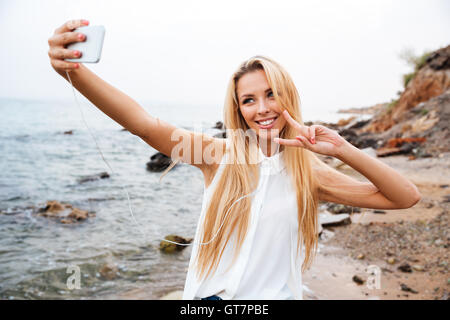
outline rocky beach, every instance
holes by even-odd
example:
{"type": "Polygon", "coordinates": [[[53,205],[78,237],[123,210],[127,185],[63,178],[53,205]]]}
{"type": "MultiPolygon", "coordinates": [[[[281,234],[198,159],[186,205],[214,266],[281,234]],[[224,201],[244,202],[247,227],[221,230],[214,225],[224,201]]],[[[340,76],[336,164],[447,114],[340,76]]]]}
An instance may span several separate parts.
{"type": "MultiPolygon", "coordinates": [[[[316,263],[305,275],[304,281],[313,292],[310,299],[449,299],[450,281],[448,265],[450,240],[449,229],[450,187],[450,45],[418,59],[414,73],[405,84],[405,90],[399,93],[398,99],[359,110],[359,112],[374,114],[369,121],[361,122],[344,121],[331,125],[356,146],[369,152],[411,180],[418,188],[422,196],[421,201],[411,208],[396,210],[374,210],[361,208],[361,212],[351,214],[352,223],[333,228],[326,228],[330,232],[320,253],[316,263]],[[374,265],[380,272],[380,288],[371,288],[367,281],[374,275],[367,270],[374,265]]],[[[365,180],[360,174],[347,165],[330,161],[343,172],[360,180],[365,180]]],[[[358,113],[354,108],[346,112],[358,113]]]]}
{"type": "MultiPolygon", "coordinates": [[[[200,172],[188,165],[176,164],[173,173],[166,176],[162,185],[159,173],[171,165],[171,159],[153,150],[149,157],[149,146],[121,128],[106,128],[100,142],[117,173],[111,174],[105,172],[88,135],[80,128],[70,129],[74,115],[62,114],[61,107],[56,104],[54,114],[61,118],[59,131],[55,133],[57,124],[42,122],[45,116],[35,116],[44,109],[36,102],[22,120],[12,114],[5,116],[5,128],[0,135],[5,156],[4,174],[0,183],[3,192],[0,210],[0,242],[4,250],[0,251],[0,299],[180,299],[183,290],[191,249],[161,242],[162,237],[186,244],[192,241],[201,204],[203,178],[200,172]],[[72,265],[79,266],[83,276],[81,290],[69,291],[66,286],[67,268],[72,265]],[[124,186],[130,190],[135,217],[129,215],[124,186]],[[22,121],[37,131],[25,134],[22,121]]],[[[310,122],[330,127],[359,149],[387,164],[411,180],[418,188],[423,197],[413,208],[397,210],[377,210],[325,203],[320,203],[319,214],[319,251],[311,268],[303,275],[304,299],[441,299],[448,300],[450,288],[448,268],[450,184],[450,45],[418,58],[414,72],[405,78],[405,87],[396,99],[367,107],[341,110],[342,119],[334,123],[310,122]]],[[[340,171],[362,181],[367,179],[344,163],[334,158],[319,156],[323,161],[340,171]]],[[[220,121],[206,133],[225,139],[225,128],[220,121]]],[[[190,130],[180,109],[177,125],[190,130]]],[[[210,115],[205,123],[212,124],[214,115],[210,115]]],[[[14,102],[4,110],[14,110],[14,102]]],[[[167,109],[161,106],[161,115],[167,109]]]]}

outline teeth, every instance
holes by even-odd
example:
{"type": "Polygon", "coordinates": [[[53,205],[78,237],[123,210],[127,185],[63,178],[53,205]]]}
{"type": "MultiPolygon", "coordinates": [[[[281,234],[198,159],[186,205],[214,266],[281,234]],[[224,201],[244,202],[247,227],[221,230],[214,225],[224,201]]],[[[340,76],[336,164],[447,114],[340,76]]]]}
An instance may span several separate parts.
{"type": "Polygon", "coordinates": [[[259,122],[260,124],[265,126],[270,124],[276,119],[269,119],[271,120],[261,121],[259,122]]]}

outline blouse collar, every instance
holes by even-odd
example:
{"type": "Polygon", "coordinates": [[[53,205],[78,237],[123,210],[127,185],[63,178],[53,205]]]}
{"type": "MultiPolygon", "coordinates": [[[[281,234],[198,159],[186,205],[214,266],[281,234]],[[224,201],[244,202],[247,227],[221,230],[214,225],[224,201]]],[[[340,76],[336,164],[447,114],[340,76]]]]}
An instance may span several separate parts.
{"type": "MultiPolygon", "coordinates": [[[[284,156],[284,150],[278,152],[270,157],[268,157],[264,154],[259,146],[256,148],[258,149],[258,153],[257,162],[263,170],[264,173],[269,174],[279,173],[285,169],[284,159],[283,154],[284,156]]],[[[231,143],[230,139],[226,139],[226,144],[228,149],[231,143]]],[[[224,158],[223,156],[222,161],[223,163],[225,156],[224,158]]]]}
{"type": "Polygon", "coordinates": [[[282,171],[285,167],[284,165],[283,158],[284,150],[280,151],[273,155],[269,157],[264,154],[260,147],[258,147],[259,156],[258,157],[258,162],[263,170],[270,173],[278,173],[282,171]]]}

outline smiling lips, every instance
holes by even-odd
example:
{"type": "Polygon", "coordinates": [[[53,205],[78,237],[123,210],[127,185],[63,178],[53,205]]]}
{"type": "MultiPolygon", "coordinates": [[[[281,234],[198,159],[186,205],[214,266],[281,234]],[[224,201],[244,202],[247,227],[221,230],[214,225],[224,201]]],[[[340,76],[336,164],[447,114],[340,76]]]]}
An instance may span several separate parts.
{"type": "Polygon", "coordinates": [[[264,120],[254,121],[257,123],[260,128],[266,129],[271,128],[278,117],[272,117],[274,118],[269,118],[264,120]]]}

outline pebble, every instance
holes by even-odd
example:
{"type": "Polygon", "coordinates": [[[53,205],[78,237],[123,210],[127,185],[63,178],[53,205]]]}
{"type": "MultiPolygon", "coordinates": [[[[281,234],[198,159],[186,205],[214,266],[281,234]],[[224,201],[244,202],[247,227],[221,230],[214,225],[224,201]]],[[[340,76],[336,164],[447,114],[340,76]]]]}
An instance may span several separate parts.
{"type": "Polygon", "coordinates": [[[396,262],[395,259],[396,258],[391,257],[387,259],[387,262],[390,264],[394,264],[396,262]]]}
{"type": "Polygon", "coordinates": [[[365,255],[364,254],[360,254],[357,256],[358,257],[356,258],[361,260],[365,258],[365,255]]]}
{"type": "Polygon", "coordinates": [[[417,294],[418,292],[411,288],[406,285],[407,284],[401,283],[400,287],[402,291],[410,292],[413,293],[417,294]]]}
{"type": "Polygon", "coordinates": [[[352,279],[353,281],[359,285],[362,285],[364,282],[364,280],[360,277],[356,275],[354,275],[352,279]]]}
{"type": "Polygon", "coordinates": [[[411,267],[408,263],[404,263],[402,264],[398,267],[398,271],[399,270],[406,273],[411,273],[412,271],[411,267]]]}
{"type": "Polygon", "coordinates": [[[112,280],[114,279],[119,275],[117,266],[111,263],[105,263],[100,269],[99,271],[101,276],[107,279],[108,280],[112,280]]]}
{"type": "Polygon", "coordinates": [[[424,267],[421,265],[413,265],[412,268],[416,271],[424,271],[424,267]]]}

